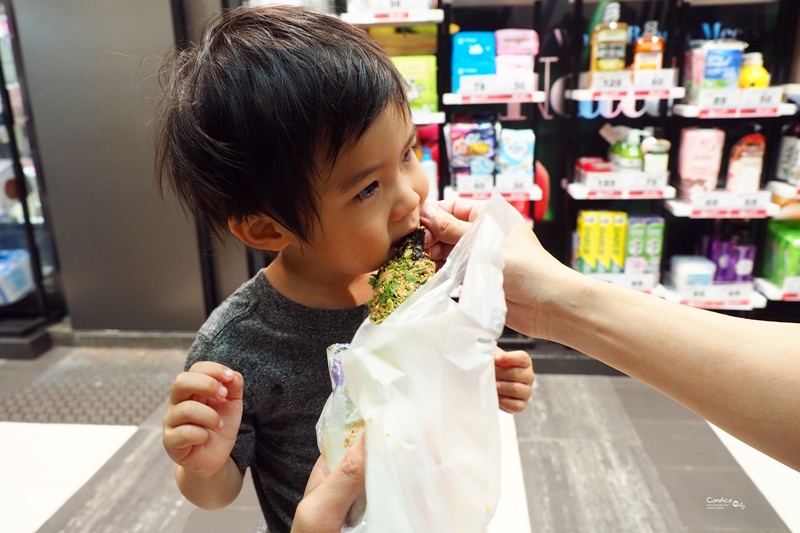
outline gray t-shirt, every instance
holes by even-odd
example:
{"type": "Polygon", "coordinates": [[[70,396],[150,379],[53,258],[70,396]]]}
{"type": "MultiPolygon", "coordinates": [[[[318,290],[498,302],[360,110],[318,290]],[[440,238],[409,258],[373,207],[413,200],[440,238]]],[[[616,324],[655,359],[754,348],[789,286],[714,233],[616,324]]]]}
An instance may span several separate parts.
{"type": "Polygon", "coordinates": [[[358,328],[369,314],[366,306],[340,310],[323,310],[306,307],[284,297],[271,286],[262,270],[220,305],[200,329],[186,361],[187,370],[194,362],[205,360],[218,362],[240,372],[244,376],[243,418],[237,440],[231,456],[241,469],[250,467],[260,505],[271,533],[289,532],[297,504],[302,497],[309,474],[319,454],[316,440],[315,425],[331,389],[325,349],[331,344],[350,342],[358,328]]]}

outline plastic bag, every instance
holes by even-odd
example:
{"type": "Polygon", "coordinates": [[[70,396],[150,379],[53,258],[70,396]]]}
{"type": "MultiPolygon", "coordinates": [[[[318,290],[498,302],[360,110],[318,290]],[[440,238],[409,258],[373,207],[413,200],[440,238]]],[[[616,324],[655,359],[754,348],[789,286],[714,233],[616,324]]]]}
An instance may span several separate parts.
{"type": "MultiPolygon", "coordinates": [[[[355,533],[485,532],[494,513],[500,493],[500,443],[498,405],[494,369],[494,350],[504,325],[506,309],[503,288],[501,243],[519,220],[519,214],[500,195],[494,195],[474,224],[452,251],[445,266],[379,325],[364,321],[341,360],[351,399],[363,416],[366,433],[366,511],[362,520],[344,531],[355,533]],[[458,302],[450,297],[461,286],[458,302]]],[[[317,431],[336,425],[333,394],[321,416],[317,431]]]]}

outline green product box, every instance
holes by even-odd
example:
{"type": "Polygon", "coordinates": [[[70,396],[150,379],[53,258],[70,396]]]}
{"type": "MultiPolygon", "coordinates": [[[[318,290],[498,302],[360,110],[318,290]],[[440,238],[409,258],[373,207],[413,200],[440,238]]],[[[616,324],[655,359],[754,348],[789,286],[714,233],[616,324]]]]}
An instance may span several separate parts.
{"type": "Polygon", "coordinates": [[[770,220],[768,224],[768,233],[766,242],[763,272],[763,276],[781,289],[787,277],[800,276],[800,222],[794,221],[786,221],[770,220]]]}
{"type": "Polygon", "coordinates": [[[410,107],[413,111],[430,112],[438,112],[437,67],[436,56],[430,55],[420,56],[402,56],[392,57],[392,60],[407,83],[407,93],[410,107]]]}
{"type": "Polygon", "coordinates": [[[628,220],[626,243],[626,247],[625,272],[636,274],[645,273],[647,270],[647,261],[645,257],[645,244],[647,221],[648,219],[644,217],[631,216],[628,220]]]}
{"type": "Polygon", "coordinates": [[[663,217],[648,217],[645,233],[644,257],[646,260],[646,273],[659,273],[660,269],[664,239],[665,223],[663,217]]]}

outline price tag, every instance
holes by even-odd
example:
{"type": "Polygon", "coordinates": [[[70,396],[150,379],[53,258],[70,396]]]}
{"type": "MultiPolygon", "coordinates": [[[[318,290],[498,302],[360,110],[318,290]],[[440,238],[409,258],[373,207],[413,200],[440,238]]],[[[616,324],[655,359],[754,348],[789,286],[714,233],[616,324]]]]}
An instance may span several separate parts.
{"type": "Polygon", "coordinates": [[[633,84],[636,89],[642,89],[659,90],[668,89],[674,87],[676,82],[676,69],[660,69],[658,70],[637,70],[633,71],[633,84]]]}
{"type": "Polygon", "coordinates": [[[800,276],[789,276],[784,279],[783,288],[784,293],[793,295],[796,297],[800,296],[800,276]]]}
{"type": "Polygon", "coordinates": [[[711,108],[716,109],[737,107],[739,104],[740,90],[735,88],[733,89],[704,89],[699,92],[698,103],[701,108],[711,108]]]}
{"type": "Polygon", "coordinates": [[[591,89],[600,90],[613,90],[617,91],[630,89],[632,85],[632,76],[631,71],[614,71],[612,72],[595,72],[591,73],[591,89]]]}
{"type": "Polygon", "coordinates": [[[501,75],[492,74],[484,75],[469,75],[461,76],[458,93],[464,95],[476,95],[509,94],[532,93],[535,87],[535,77],[533,72],[520,72],[518,73],[508,73],[501,75]]]}
{"type": "Polygon", "coordinates": [[[583,182],[588,189],[605,190],[638,191],[649,191],[666,188],[670,176],[668,172],[648,172],[636,171],[614,172],[582,172],[577,174],[579,180],[583,182]]]}
{"type": "Polygon", "coordinates": [[[457,188],[460,193],[491,192],[494,187],[494,177],[491,175],[459,175],[457,178],[457,188]]]}
{"type": "Polygon", "coordinates": [[[496,187],[497,190],[503,192],[517,192],[528,191],[533,187],[534,181],[534,177],[532,174],[516,173],[509,173],[507,174],[499,174],[495,177],[496,187]]]}
{"type": "Polygon", "coordinates": [[[687,287],[680,292],[682,302],[698,307],[721,308],[734,308],[749,307],[750,297],[754,289],[754,284],[751,282],[738,282],[736,283],[717,283],[710,285],[700,285],[687,287]]]}
{"type": "Polygon", "coordinates": [[[784,91],[782,87],[771,87],[769,88],[751,88],[741,89],[741,107],[776,107],[782,103],[784,91]]]}
{"type": "Polygon", "coordinates": [[[412,10],[426,10],[430,8],[428,0],[373,0],[370,2],[372,9],[372,11],[376,13],[382,13],[412,10]]]}
{"type": "Polygon", "coordinates": [[[771,192],[766,190],[749,193],[736,193],[723,190],[701,192],[694,196],[692,203],[692,217],[697,218],[711,217],[713,216],[733,218],[758,218],[766,216],[768,206],[771,201],[771,192]]]}

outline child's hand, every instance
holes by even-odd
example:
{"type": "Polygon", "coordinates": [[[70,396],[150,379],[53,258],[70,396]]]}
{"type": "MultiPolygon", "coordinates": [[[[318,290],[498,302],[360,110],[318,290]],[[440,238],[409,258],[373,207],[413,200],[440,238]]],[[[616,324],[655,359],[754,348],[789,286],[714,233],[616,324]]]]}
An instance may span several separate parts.
{"type": "Polygon", "coordinates": [[[532,393],[532,385],[535,378],[531,358],[527,352],[520,350],[506,352],[498,347],[495,353],[495,370],[499,404],[501,410],[512,414],[522,411],[525,407],[532,393]]]}
{"type": "Polygon", "coordinates": [[[241,374],[217,363],[209,362],[198,362],[193,365],[189,371],[180,373],[173,381],[168,404],[163,420],[162,442],[170,458],[185,469],[203,475],[213,475],[227,462],[240,426],[243,408],[242,400],[243,378],[241,374]]]}

